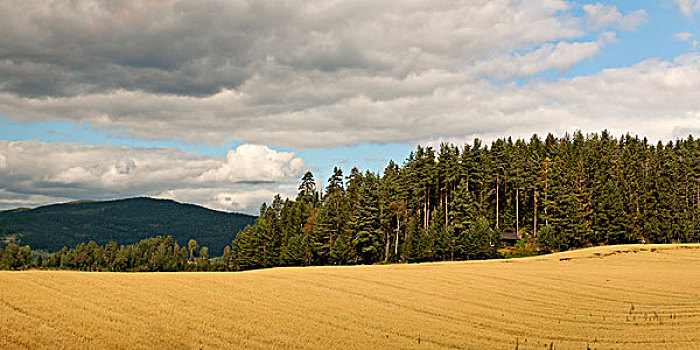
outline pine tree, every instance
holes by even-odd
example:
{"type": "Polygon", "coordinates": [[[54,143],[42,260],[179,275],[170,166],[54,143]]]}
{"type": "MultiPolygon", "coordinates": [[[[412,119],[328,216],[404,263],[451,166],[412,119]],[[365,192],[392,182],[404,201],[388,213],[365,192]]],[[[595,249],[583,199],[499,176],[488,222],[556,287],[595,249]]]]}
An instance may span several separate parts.
{"type": "MultiPolygon", "coordinates": [[[[343,175],[342,170],[336,167],[333,174],[328,180],[328,184],[326,190],[326,194],[322,200],[313,234],[312,238],[314,247],[316,254],[315,258],[321,264],[338,263],[338,261],[334,261],[334,255],[333,250],[335,246],[334,242],[343,232],[346,220],[345,213],[345,192],[343,184],[343,175]]],[[[358,169],[353,169],[355,173],[358,169]]]]}
{"type": "Polygon", "coordinates": [[[488,258],[494,256],[498,243],[498,236],[495,230],[491,228],[486,218],[480,215],[476,220],[470,223],[464,234],[464,238],[462,243],[459,247],[459,255],[467,259],[479,259],[488,258]]]}
{"type": "Polygon", "coordinates": [[[11,243],[6,246],[3,254],[0,263],[3,267],[7,269],[14,270],[21,268],[21,262],[19,256],[19,252],[20,248],[17,244],[11,243]]]}
{"type": "Polygon", "coordinates": [[[355,226],[355,231],[351,241],[356,258],[359,263],[370,264],[380,260],[383,245],[382,240],[383,234],[380,226],[379,217],[379,211],[377,195],[378,182],[373,174],[368,172],[363,176],[357,178],[359,188],[356,211],[354,214],[355,226]]]}
{"type": "Polygon", "coordinates": [[[451,235],[448,229],[447,225],[445,225],[444,220],[443,208],[438,206],[433,212],[428,231],[428,235],[430,238],[430,253],[429,260],[450,260],[453,255],[453,251],[451,235]]]}
{"type": "MultiPolygon", "coordinates": [[[[227,246],[225,246],[222,257],[222,262],[227,268],[230,266],[231,260],[231,248],[228,244],[227,246]]],[[[175,251],[178,251],[178,249],[175,249],[175,251]]]]}
{"type": "Polygon", "coordinates": [[[189,259],[190,261],[194,261],[198,254],[199,246],[195,239],[190,239],[188,243],[189,253],[189,259]]]}

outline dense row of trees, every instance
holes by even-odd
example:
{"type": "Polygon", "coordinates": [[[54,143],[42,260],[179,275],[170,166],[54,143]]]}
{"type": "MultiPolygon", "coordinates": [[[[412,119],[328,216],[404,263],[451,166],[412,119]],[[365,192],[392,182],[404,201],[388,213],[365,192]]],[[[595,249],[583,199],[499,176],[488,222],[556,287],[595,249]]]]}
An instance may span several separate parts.
{"type": "Polygon", "coordinates": [[[9,244],[4,250],[0,248],[0,269],[22,270],[35,267],[39,268],[66,269],[86,271],[144,272],[167,271],[224,271],[229,269],[230,263],[230,247],[225,247],[223,257],[216,259],[210,259],[208,246],[200,247],[196,241],[191,239],[186,246],[181,246],[170,236],[165,237],[160,236],[152,238],[144,239],[133,245],[121,246],[114,242],[101,246],[92,241],[87,244],[82,243],[70,250],[64,247],[59,251],[46,256],[41,254],[33,254],[29,246],[20,247],[15,244],[9,244]]]}
{"type": "Polygon", "coordinates": [[[617,139],[606,133],[584,135],[578,132],[558,139],[549,134],[543,141],[536,135],[527,140],[498,139],[487,147],[478,140],[461,148],[443,143],[438,151],[418,146],[401,167],[392,161],[381,174],[352,170],[348,176],[336,167],[321,194],[311,171],[304,174],[296,199],[274,198],[270,205],[263,204],[257,220],[238,234],[221,258],[210,259],[208,249],[191,240],[187,246],[181,246],[171,237],[148,238],[132,245],[120,246],[112,242],[102,246],[92,242],[33,259],[31,249],[11,244],[0,250],[0,269],[26,269],[34,266],[95,271],[167,271],[234,270],[278,266],[335,265],[496,258],[502,231],[518,232],[532,250],[553,251],[601,244],[700,242],[700,141],[692,137],[674,142],[651,144],[646,140],[626,135],[617,139]]]}
{"type": "Polygon", "coordinates": [[[549,135],[543,140],[536,135],[527,140],[498,139],[488,147],[478,140],[461,148],[443,143],[438,150],[418,146],[401,167],[391,161],[382,174],[352,170],[346,178],[340,168],[335,169],[322,194],[316,188],[315,180],[310,172],[303,177],[296,199],[283,200],[277,195],[270,205],[263,205],[258,220],[239,234],[233,243],[232,265],[239,269],[287,265],[366,264],[397,261],[420,261],[487,258],[495,256],[501,231],[516,231],[533,242],[535,250],[558,250],[595,245],[646,242],[650,243],[697,242],[700,238],[700,142],[691,137],[666,144],[650,144],[647,140],[627,135],[617,139],[607,132],[585,135],[579,132],[559,138],[549,135]]]}

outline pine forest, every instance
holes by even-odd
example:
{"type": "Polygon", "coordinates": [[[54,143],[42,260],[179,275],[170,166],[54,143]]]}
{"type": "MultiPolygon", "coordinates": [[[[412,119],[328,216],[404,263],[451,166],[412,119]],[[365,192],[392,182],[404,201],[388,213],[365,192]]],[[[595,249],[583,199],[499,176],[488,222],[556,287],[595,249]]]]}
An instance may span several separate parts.
{"type": "Polygon", "coordinates": [[[321,194],[311,171],[304,175],[295,201],[276,196],[269,205],[263,204],[256,222],[238,234],[233,243],[231,263],[235,269],[244,269],[280,266],[335,265],[477,259],[497,257],[502,232],[514,232],[529,249],[543,252],[609,244],[695,242],[700,241],[700,142],[690,137],[672,142],[654,144],[628,134],[618,139],[605,131],[586,135],[579,132],[559,138],[549,134],[544,140],[535,135],[528,140],[498,139],[488,147],[477,140],[460,148],[450,144],[441,144],[439,150],[418,146],[401,166],[391,161],[381,174],[352,169],[348,175],[336,167],[321,194]]]}

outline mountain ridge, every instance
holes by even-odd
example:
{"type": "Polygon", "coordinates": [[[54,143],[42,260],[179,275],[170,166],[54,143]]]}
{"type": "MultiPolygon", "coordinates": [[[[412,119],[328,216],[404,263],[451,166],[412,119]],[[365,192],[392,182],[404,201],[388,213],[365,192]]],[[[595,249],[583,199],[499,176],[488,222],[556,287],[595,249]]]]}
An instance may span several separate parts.
{"type": "Polygon", "coordinates": [[[191,239],[196,239],[200,246],[209,246],[212,254],[217,255],[221,253],[226,245],[230,244],[240,230],[254,222],[255,216],[239,213],[232,213],[210,209],[194,204],[182,203],[172,200],[147,197],[133,197],[103,201],[85,200],[45,205],[34,208],[19,208],[0,211],[0,245],[12,242],[23,245],[28,244],[34,249],[53,251],[59,250],[64,246],[70,247],[93,240],[100,245],[113,241],[122,244],[133,244],[144,238],[160,235],[172,235],[180,245],[185,245],[191,239]]]}

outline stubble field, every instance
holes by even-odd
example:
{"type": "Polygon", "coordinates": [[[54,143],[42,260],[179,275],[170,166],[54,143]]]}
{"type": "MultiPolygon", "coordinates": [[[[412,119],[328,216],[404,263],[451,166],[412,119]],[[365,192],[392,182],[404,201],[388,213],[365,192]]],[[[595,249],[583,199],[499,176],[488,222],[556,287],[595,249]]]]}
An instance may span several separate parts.
{"type": "Polygon", "coordinates": [[[0,272],[0,349],[53,348],[272,349],[639,349],[700,349],[700,245],[638,245],[602,247],[526,259],[380,266],[283,268],[235,273],[152,273],[136,274],[48,271],[0,272]]]}

